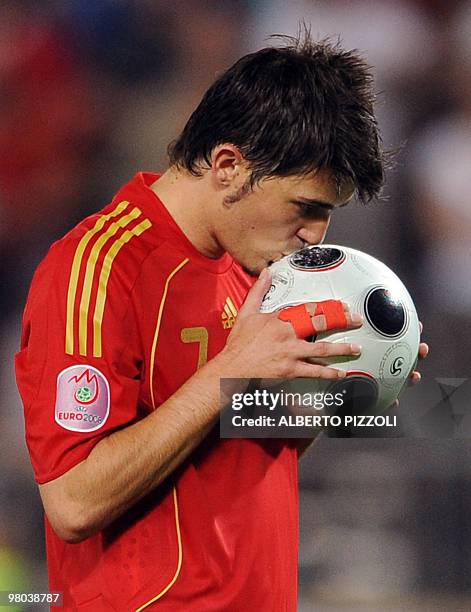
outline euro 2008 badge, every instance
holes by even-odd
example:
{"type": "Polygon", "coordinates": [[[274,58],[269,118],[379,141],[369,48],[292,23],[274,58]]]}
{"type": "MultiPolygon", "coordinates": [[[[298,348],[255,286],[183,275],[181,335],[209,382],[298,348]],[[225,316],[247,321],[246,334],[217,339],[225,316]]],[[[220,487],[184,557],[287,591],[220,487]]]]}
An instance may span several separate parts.
{"type": "Polygon", "coordinates": [[[55,420],[60,426],[71,431],[82,432],[94,431],[102,427],[108,418],[110,405],[110,391],[107,379],[98,369],[88,365],[75,365],[65,369],[58,375],[57,384],[57,391],[55,409],[55,420]]]}

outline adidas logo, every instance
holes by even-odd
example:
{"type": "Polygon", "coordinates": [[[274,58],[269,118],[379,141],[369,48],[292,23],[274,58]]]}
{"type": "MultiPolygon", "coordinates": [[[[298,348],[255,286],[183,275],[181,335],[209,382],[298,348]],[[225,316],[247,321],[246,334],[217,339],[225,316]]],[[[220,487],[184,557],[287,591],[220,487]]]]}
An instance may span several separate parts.
{"type": "Polygon", "coordinates": [[[230,297],[227,297],[221,314],[221,318],[222,324],[224,329],[228,329],[232,328],[235,322],[238,312],[233,302],[230,297]]]}

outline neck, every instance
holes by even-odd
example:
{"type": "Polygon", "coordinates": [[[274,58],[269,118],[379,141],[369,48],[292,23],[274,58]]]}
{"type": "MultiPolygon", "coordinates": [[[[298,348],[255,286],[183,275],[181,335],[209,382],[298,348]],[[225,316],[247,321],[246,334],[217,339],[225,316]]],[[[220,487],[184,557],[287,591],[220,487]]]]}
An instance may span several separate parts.
{"type": "Polygon", "coordinates": [[[204,177],[196,177],[183,170],[171,166],[156,182],[151,185],[152,189],[163,203],[179,227],[194,246],[205,256],[216,259],[223,255],[224,250],[218,242],[212,225],[213,217],[211,205],[211,195],[204,177]]]}

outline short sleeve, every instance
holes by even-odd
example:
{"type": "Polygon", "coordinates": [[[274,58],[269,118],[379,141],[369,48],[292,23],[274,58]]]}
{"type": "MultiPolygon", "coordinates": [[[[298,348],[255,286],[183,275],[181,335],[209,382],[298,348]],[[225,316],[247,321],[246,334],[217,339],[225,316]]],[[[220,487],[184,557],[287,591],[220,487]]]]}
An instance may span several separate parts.
{"type": "Polygon", "coordinates": [[[100,440],[115,431],[131,424],[139,418],[139,402],[142,363],[139,336],[131,296],[136,267],[124,250],[107,268],[105,259],[94,258],[91,250],[80,253],[78,240],[69,240],[56,243],[38,269],[33,279],[23,320],[21,349],[15,359],[17,381],[24,407],[26,440],[37,482],[41,484],[57,478],[85,459],[100,440]]]}

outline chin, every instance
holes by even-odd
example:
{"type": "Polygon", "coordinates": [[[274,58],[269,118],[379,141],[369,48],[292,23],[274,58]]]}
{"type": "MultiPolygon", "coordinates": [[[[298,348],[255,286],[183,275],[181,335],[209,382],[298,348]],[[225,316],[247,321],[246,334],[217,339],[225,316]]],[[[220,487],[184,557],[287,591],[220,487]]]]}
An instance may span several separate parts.
{"type": "Polygon", "coordinates": [[[270,262],[264,258],[258,257],[251,258],[253,261],[243,261],[243,258],[239,258],[231,253],[232,256],[246,273],[253,277],[258,278],[262,270],[266,267],[270,265],[271,261],[270,262]]]}

